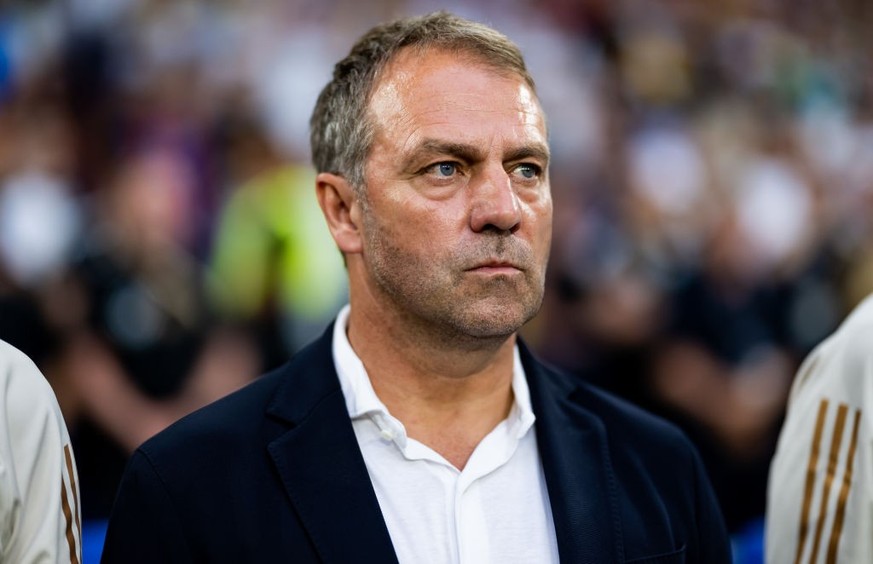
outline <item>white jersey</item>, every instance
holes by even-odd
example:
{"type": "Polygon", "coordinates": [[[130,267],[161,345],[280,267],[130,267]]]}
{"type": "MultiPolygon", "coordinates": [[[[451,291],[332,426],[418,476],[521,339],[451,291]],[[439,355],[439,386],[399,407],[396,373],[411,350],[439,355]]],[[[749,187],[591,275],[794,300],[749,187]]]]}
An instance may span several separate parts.
{"type": "Polygon", "coordinates": [[[68,433],[52,389],[35,365],[21,352],[0,340],[0,562],[20,564],[39,563],[79,563],[81,559],[81,538],[78,478],[68,433]]]}
{"type": "Polygon", "coordinates": [[[873,563],[873,429],[870,424],[873,413],[873,297],[869,297],[849,317],[835,333],[816,348],[802,366],[792,387],[787,414],[770,472],[766,524],[766,555],[768,564],[821,563],[836,564],[873,563]]]}

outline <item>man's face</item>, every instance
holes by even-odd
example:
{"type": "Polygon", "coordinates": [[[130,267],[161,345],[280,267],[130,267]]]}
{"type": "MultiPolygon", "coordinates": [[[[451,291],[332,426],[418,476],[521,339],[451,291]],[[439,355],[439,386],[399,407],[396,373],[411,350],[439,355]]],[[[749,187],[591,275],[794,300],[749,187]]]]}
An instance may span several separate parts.
{"type": "Polygon", "coordinates": [[[543,298],[545,271],[551,239],[552,204],[547,173],[548,149],[544,116],[534,93],[519,76],[500,73],[468,57],[436,50],[420,54],[405,52],[392,62],[373,93],[369,110],[376,134],[365,169],[367,202],[363,207],[362,255],[369,291],[397,314],[449,337],[497,337],[510,335],[537,313],[543,298]]]}

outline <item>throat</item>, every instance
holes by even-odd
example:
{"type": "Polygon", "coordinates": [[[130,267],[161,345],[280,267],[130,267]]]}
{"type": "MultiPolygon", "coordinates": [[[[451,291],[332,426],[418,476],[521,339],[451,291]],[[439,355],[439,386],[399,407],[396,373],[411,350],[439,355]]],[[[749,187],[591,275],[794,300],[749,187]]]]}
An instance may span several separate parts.
{"type": "Polygon", "coordinates": [[[439,454],[460,471],[464,469],[473,453],[484,438],[509,416],[514,399],[510,386],[502,400],[490,404],[478,401],[462,407],[432,406],[414,406],[408,403],[395,409],[388,405],[389,410],[403,423],[409,437],[427,446],[439,454]]]}

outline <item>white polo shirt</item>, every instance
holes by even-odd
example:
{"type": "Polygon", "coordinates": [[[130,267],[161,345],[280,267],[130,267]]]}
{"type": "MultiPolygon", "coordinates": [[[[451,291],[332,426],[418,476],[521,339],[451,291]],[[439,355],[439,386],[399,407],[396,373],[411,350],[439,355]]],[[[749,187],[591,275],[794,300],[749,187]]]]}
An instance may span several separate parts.
{"type": "Polygon", "coordinates": [[[400,564],[427,562],[467,564],[502,563],[555,563],[559,561],[555,531],[542,467],[539,459],[529,391],[516,347],[512,385],[514,402],[507,418],[496,426],[477,446],[463,470],[459,470],[428,446],[408,437],[402,423],[391,415],[375,393],[363,364],[350,345],[346,331],[350,309],[347,305],[338,315],[333,336],[333,357],[353,427],[400,564]]]}

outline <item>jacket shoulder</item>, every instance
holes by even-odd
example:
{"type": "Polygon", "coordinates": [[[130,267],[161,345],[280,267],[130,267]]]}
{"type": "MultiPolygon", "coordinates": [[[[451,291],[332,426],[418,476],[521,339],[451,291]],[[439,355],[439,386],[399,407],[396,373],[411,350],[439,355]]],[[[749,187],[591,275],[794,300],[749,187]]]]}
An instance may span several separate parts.
{"type": "Polygon", "coordinates": [[[181,461],[195,464],[213,460],[217,452],[233,453],[236,457],[249,452],[254,456],[270,442],[306,416],[307,410],[318,403],[321,398],[339,389],[330,355],[330,339],[323,337],[295,355],[288,363],[262,376],[240,389],[184,417],[147,441],[137,449],[157,467],[165,464],[176,465],[181,461]]]}
{"type": "Polygon", "coordinates": [[[548,380],[548,386],[566,396],[571,405],[593,415],[602,422],[612,441],[649,444],[653,441],[660,446],[673,445],[684,449],[691,444],[685,433],[674,424],[610,392],[593,385],[558,368],[536,360],[539,364],[542,376],[548,380]]]}
{"type": "Polygon", "coordinates": [[[704,468],[693,444],[678,427],[576,377],[530,358],[530,381],[537,394],[540,411],[537,415],[538,435],[543,438],[541,445],[544,460],[550,460],[552,469],[573,468],[565,474],[570,481],[588,476],[580,492],[587,492],[593,482],[611,496],[602,507],[611,507],[621,542],[629,559],[646,557],[645,561],[656,561],[648,555],[674,556],[678,559],[680,554],[666,551],[684,550],[685,562],[729,562],[729,549],[723,521],[704,468]]]}

